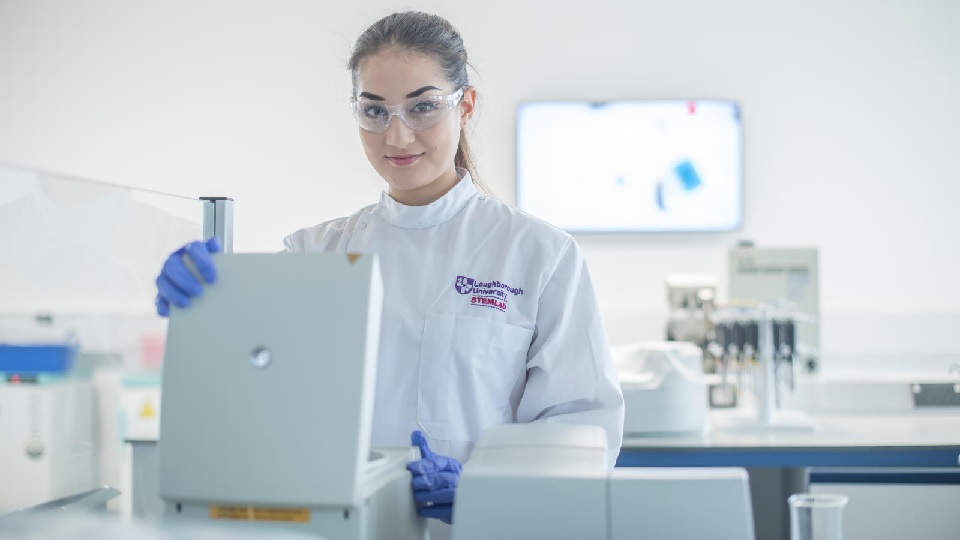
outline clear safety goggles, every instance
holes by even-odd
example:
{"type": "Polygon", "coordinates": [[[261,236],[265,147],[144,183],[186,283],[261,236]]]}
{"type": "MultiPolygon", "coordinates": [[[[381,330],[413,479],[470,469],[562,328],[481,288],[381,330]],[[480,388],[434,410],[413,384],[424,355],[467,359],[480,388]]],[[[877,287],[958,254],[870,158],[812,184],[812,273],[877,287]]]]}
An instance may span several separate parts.
{"type": "Polygon", "coordinates": [[[464,93],[462,88],[451,94],[447,95],[431,95],[408,98],[399,104],[387,105],[382,100],[373,100],[363,97],[358,97],[351,98],[351,106],[360,128],[375,133],[382,133],[387,130],[393,117],[398,116],[405,125],[415,131],[424,130],[434,126],[442,120],[458,104],[464,93]]]}

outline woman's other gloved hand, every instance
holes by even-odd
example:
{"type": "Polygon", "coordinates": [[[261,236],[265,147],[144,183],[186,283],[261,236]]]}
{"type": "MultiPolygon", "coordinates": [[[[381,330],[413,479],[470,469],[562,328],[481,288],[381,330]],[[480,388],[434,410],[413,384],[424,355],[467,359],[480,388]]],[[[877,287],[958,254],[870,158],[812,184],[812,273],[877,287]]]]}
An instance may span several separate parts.
{"type": "Polygon", "coordinates": [[[411,437],[412,445],[420,447],[421,459],[408,463],[407,468],[413,475],[411,483],[417,505],[418,516],[438,519],[448,524],[452,524],[452,515],[455,490],[458,484],[462,466],[459,461],[454,458],[435,454],[429,447],[426,437],[419,431],[413,431],[411,437]]]}

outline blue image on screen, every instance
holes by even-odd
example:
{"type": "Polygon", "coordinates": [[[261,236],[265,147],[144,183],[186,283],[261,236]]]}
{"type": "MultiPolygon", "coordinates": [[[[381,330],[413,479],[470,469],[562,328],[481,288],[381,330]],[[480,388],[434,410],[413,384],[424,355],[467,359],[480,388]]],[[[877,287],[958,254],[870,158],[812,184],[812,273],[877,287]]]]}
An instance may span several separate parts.
{"type": "Polygon", "coordinates": [[[517,116],[517,207],[571,232],[602,232],[735,231],[742,224],[742,189],[743,183],[741,114],[737,102],[720,100],[625,100],[604,102],[566,101],[525,102],[519,106],[517,116]]]}

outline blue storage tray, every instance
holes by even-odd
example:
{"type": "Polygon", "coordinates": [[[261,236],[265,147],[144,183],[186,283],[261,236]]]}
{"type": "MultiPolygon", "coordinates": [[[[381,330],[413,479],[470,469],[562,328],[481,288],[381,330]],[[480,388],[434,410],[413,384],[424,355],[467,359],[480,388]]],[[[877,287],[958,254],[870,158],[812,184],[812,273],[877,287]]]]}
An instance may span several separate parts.
{"type": "Polygon", "coordinates": [[[77,344],[15,345],[0,343],[0,373],[26,375],[31,375],[45,373],[66,373],[73,365],[78,348],[77,344]]]}

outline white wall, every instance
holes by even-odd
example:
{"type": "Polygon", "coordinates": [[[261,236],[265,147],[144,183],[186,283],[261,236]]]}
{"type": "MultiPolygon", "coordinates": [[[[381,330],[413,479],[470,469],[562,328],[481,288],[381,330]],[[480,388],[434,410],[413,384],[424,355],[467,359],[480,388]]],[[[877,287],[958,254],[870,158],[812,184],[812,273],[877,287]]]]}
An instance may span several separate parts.
{"type": "Polygon", "coordinates": [[[476,2],[375,0],[347,4],[316,1],[192,0],[157,2],[122,0],[1,0],[0,5],[0,160],[113,182],[193,196],[225,194],[236,198],[237,250],[275,251],[287,232],[350,212],[374,199],[382,185],[362,154],[348,109],[349,78],[344,66],[353,40],[370,23],[388,12],[411,7],[440,13],[460,28],[477,71],[483,109],[475,129],[481,176],[504,200],[514,201],[514,109],[519,100],[541,98],[717,97],[738,99],[744,108],[746,151],[746,217],[741,233],[713,235],[595,235],[578,237],[591,266],[613,342],[659,338],[666,310],[663,276],[670,272],[725,272],[727,248],[743,237],[763,245],[819,246],[821,257],[824,348],[840,351],[914,351],[913,342],[927,353],[954,354],[960,347],[938,332],[960,321],[957,242],[960,153],[960,3],[948,0],[778,2],[759,0],[476,2]],[[875,336],[870,325],[851,330],[865,316],[896,329],[901,318],[915,316],[913,334],[875,336]]]}

